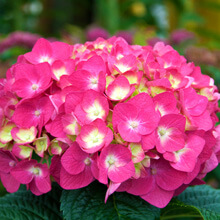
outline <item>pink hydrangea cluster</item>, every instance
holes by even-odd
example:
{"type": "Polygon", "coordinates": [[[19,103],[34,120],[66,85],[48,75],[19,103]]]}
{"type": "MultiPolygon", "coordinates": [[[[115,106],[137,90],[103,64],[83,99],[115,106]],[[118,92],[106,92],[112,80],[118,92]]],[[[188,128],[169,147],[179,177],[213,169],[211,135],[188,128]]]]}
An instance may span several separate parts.
{"type": "Polygon", "coordinates": [[[108,186],[105,200],[115,191],[125,191],[131,194],[139,196],[148,202],[158,207],[164,207],[168,204],[172,197],[181,193],[188,185],[203,184],[202,178],[217,166],[220,159],[220,126],[216,127],[219,95],[211,77],[202,74],[199,67],[195,67],[193,63],[187,63],[186,59],[170,46],[166,46],[162,43],[157,43],[153,48],[149,46],[128,45],[126,41],[121,38],[113,37],[107,40],[100,38],[93,42],[87,42],[83,44],[70,45],[60,42],[51,43],[44,39],[39,39],[31,52],[19,56],[18,61],[7,72],[6,79],[0,79],[0,176],[3,184],[9,192],[16,192],[21,184],[25,184],[35,195],[40,195],[51,190],[51,181],[55,181],[64,189],[70,190],[84,187],[96,180],[108,186]]]}

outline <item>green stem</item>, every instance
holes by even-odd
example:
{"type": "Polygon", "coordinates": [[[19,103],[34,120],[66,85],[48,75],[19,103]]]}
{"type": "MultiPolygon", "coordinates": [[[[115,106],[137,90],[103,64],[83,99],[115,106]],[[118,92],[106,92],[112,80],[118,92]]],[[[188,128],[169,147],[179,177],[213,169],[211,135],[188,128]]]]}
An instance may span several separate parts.
{"type": "Polygon", "coordinates": [[[115,194],[111,195],[113,196],[113,201],[114,207],[118,215],[119,219],[121,219],[121,217],[119,216],[121,216],[116,205],[115,198],[115,194]]]}

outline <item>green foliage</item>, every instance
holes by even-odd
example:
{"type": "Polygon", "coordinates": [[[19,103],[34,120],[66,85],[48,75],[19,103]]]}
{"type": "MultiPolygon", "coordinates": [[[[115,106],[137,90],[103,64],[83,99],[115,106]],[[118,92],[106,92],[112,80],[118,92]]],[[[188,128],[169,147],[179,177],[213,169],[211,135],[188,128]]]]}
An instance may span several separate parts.
{"type": "Polygon", "coordinates": [[[160,213],[160,209],[150,205],[139,197],[130,195],[126,193],[114,193],[114,195],[109,197],[106,205],[104,202],[105,194],[107,187],[96,182],[94,182],[87,187],[81,189],[70,191],[63,191],[61,199],[61,210],[63,211],[64,219],[68,220],[79,219],[90,220],[107,219],[112,220],[117,219],[124,220],[122,219],[131,220],[147,220],[145,219],[152,220],[159,218],[160,213]]]}
{"type": "Polygon", "coordinates": [[[39,196],[33,195],[30,191],[26,191],[25,187],[22,187],[18,192],[0,197],[0,220],[9,220],[13,219],[20,220],[36,220],[40,219],[47,220],[53,219],[76,220],[80,219],[87,220],[99,220],[103,219],[108,220],[160,220],[202,219],[207,220],[216,220],[220,219],[220,191],[212,188],[206,185],[190,187],[181,194],[173,199],[164,209],[157,208],[151,205],[139,197],[124,193],[115,192],[114,195],[110,196],[106,204],[104,203],[104,199],[107,188],[106,186],[97,182],[94,182],[87,187],[75,190],[61,190],[59,186],[54,184],[53,186],[53,190],[45,195],[39,196]]]}
{"type": "Polygon", "coordinates": [[[31,192],[26,190],[25,187],[21,187],[17,192],[12,194],[8,194],[0,198],[0,220],[10,220],[14,219],[19,220],[40,220],[38,219],[46,220],[55,219],[57,220],[62,219],[61,214],[59,210],[59,200],[61,192],[60,187],[53,185],[53,190],[45,195],[39,196],[34,196],[31,192]]]}
{"type": "Polygon", "coordinates": [[[173,219],[181,217],[197,217],[202,216],[204,220],[216,220],[220,219],[220,190],[218,190],[214,189],[207,185],[199,185],[201,186],[196,186],[187,188],[185,191],[176,198],[172,200],[168,206],[162,210],[161,220],[162,219],[173,219]]]}

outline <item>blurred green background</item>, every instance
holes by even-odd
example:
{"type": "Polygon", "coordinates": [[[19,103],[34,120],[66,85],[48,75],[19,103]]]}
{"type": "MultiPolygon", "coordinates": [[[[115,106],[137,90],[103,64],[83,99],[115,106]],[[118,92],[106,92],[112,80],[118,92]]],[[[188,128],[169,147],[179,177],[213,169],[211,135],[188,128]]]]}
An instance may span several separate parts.
{"type": "Polygon", "coordinates": [[[55,0],[18,0],[14,1],[0,0],[0,73],[2,77],[11,63],[15,62],[18,55],[29,50],[39,37],[45,37],[51,40],[60,40],[71,44],[78,43],[83,43],[88,40],[94,40],[99,36],[106,38],[115,35],[124,37],[129,43],[134,44],[146,45],[147,44],[154,45],[156,41],[162,40],[166,43],[170,44],[182,54],[186,56],[189,61],[193,61],[202,67],[203,72],[210,75],[215,79],[218,86],[220,85],[220,22],[220,0],[133,0],[67,0],[63,1],[55,0]]]}
{"type": "MultiPolygon", "coordinates": [[[[18,0],[12,1],[4,0],[0,0],[0,76],[4,77],[7,69],[16,62],[17,56],[30,50],[38,38],[44,37],[52,41],[57,40],[63,41],[71,44],[80,43],[90,40],[94,40],[98,37],[108,38],[113,35],[122,36],[131,44],[150,45],[154,45],[159,39],[171,45],[188,59],[201,67],[204,74],[207,74],[214,78],[216,84],[220,89],[220,0],[67,0],[63,1],[57,0],[18,0]]],[[[208,183],[217,188],[220,188],[220,166],[208,175],[206,179],[208,183]]]]}

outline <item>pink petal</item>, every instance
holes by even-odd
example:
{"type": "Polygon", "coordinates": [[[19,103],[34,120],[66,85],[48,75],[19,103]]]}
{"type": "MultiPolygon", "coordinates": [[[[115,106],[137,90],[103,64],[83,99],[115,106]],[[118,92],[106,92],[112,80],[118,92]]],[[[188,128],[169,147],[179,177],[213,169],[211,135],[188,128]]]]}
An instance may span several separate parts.
{"type": "Polygon", "coordinates": [[[85,70],[77,70],[69,77],[69,81],[74,87],[75,88],[79,91],[85,91],[91,89],[98,91],[98,77],[96,75],[94,76],[89,72],[85,70]],[[93,85],[91,81],[96,79],[97,83],[93,85]]]}
{"type": "Polygon", "coordinates": [[[128,122],[123,121],[118,124],[118,130],[120,134],[123,139],[124,140],[130,142],[136,142],[136,143],[141,141],[141,134],[140,134],[134,129],[129,128],[129,126],[128,122]]]}
{"type": "Polygon", "coordinates": [[[31,182],[34,177],[33,173],[29,170],[38,163],[34,160],[27,161],[23,160],[25,161],[20,161],[11,171],[11,175],[19,182],[22,184],[27,184],[31,182]]]}
{"type": "Polygon", "coordinates": [[[17,161],[17,160],[12,153],[8,151],[4,151],[0,150],[0,172],[7,173],[9,173],[12,168],[16,165],[17,161]]]}
{"type": "Polygon", "coordinates": [[[53,58],[58,60],[61,59],[63,60],[68,59],[72,56],[72,52],[73,50],[72,45],[70,45],[66,43],[56,41],[51,43],[51,47],[53,52],[53,58]]]}
{"type": "Polygon", "coordinates": [[[129,100],[128,101],[127,103],[131,104],[137,108],[139,112],[143,110],[146,111],[151,112],[155,112],[155,109],[154,104],[152,99],[149,94],[142,92],[144,93],[141,93],[133,97],[129,100]]]}
{"type": "Polygon", "coordinates": [[[35,66],[36,75],[38,75],[39,79],[38,78],[38,82],[40,86],[41,90],[46,90],[50,85],[52,75],[52,71],[50,65],[47,63],[40,63],[35,66]]]}
{"type": "Polygon", "coordinates": [[[145,200],[151,204],[159,208],[164,208],[169,203],[173,196],[174,192],[174,190],[172,191],[167,191],[160,188],[159,186],[155,185],[154,184],[154,189],[150,191],[150,192],[145,195],[141,195],[141,198],[145,200]]]}
{"type": "Polygon", "coordinates": [[[162,117],[161,118],[159,124],[159,126],[163,126],[167,128],[169,128],[173,127],[178,128],[181,132],[185,132],[185,126],[186,120],[184,116],[179,114],[168,114],[170,115],[166,115],[162,117]]]}
{"type": "Polygon", "coordinates": [[[155,147],[156,143],[156,138],[154,130],[152,133],[147,135],[143,135],[142,138],[141,142],[142,144],[143,150],[147,150],[152,149],[155,147]]]}
{"type": "Polygon", "coordinates": [[[50,42],[45,39],[42,38],[37,41],[32,50],[32,52],[27,53],[24,55],[25,59],[26,59],[30,62],[34,64],[36,64],[40,62],[40,58],[43,57],[51,57],[52,55],[52,50],[50,42]]]}
{"type": "Polygon", "coordinates": [[[32,87],[33,84],[27,79],[23,78],[24,79],[20,79],[16,80],[16,81],[12,86],[12,88],[16,93],[19,97],[25,98],[29,98],[35,96],[37,94],[37,90],[33,90],[32,87]]]}
{"type": "Polygon", "coordinates": [[[36,186],[40,192],[45,193],[49,192],[51,190],[51,186],[50,177],[49,175],[46,177],[35,176],[34,180],[32,181],[35,181],[36,186]]]}
{"type": "Polygon", "coordinates": [[[144,195],[150,192],[152,189],[155,183],[154,182],[153,178],[150,176],[146,178],[132,179],[131,182],[131,187],[126,191],[129,193],[135,195],[144,195]]]}
{"type": "Polygon", "coordinates": [[[176,114],[180,111],[177,108],[177,102],[175,96],[170,92],[165,92],[160,94],[159,94],[154,97],[153,100],[154,102],[156,107],[159,111],[162,116],[168,114],[176,114]]]}
{"type": "Polygon", "coordinates": [[[181,155],[180,153],[179,159],[178,161],[173,163],[172,161],[170,164],[174,169],[185,172],[192,172],[194,168],[197,161],[197,157],[193,151],[189,149],[185,149],[185,150],[181,155]]]}
{"type": "Polygon", "coordinates": [[[97,75],[101,72],[106,72],[106,67],[104,62],[101,56],[93,55],[95,56],[93,56],[86,61],[82,63],[81,63],[79,68],[85,70],[89,71],[90,73],[94,75],[97,74],[97,75]]]}
{"type": "Polygon", "coordinates": [[[122,183],[118,183],[110,182],[108,189],[105,196],[105,203],[106,203],[109,196],[114,193],[121,184],[122,183]]]}
{"type": "Polygon", "coordinates": [[[156,172],[156,177],[155,175],[157,185],[163,189],[168,191],[177,189],[178,187],[182,185],[186,177],[186,173],[184,172],[178,171],[172,168],[167,161],[161,159],[158,161],[152,161],[151,166],[151,168],[155,168],[157,173],[156,172]]]}
{"type": "Polygon", "coordinates": [[[3,185],[9,193],[13,193],[17,191],[18,190],[20,186],[20,182],[17,181],[11,174],[1,173],[0,176],[1,177],[1,181],[3,185]]]}
{"type": "Polygon", "coordinates": [[[74,93],[75,92],[67,94],[65,101],[65,109],[66,113],[70,113],[74,112],[76,105],[79,104],[83,96],[83,93],[81,92],[76,92],[74,93]]]}
{"type": "Polygon", "coordinates": [[[75,141],[72,146],[68,148],[64,154],[63,155],[61,159],[61,163],[64,169],[70,174],[75,175],[81,173],[85,169],[85,165],[84,161],[89,155],[83,151],[81,149],[77,143],[75,141]]]}
{"type": "Polygon", "coordinates": [[[111,168],[108,171],[108,175],[109,179],[113,181],[113,182],[120,183],[125,181],[130,178],[135,174],[135,170],[133,162],[131,160],[131,162],[127,164],[124,166],[111,168]]]}
{"type": "Polygon", "coordinates": [[[108,97],[109,98],[114,101],[124,100],[130,96],[133,93],[134,89],[135,88],[131,87],[129,82],[126,77],[122,76],[118,76],[107,88],[106,90],[106,94],[108,97]]]}
{"type": "Polygon", "coordinates": [[[16,108],[14,113],[12,119],[14,122],[16,124],[21,127],[26,128],[28,128],[32,126],[37,126],[39,122],[39,118],[41,117],[35,115],[35,111],[37,111],[36,106],[30,101],[31,102],[27,101],[22,103],[16,108]],[[28,121],[27,119],[28,117],[28,121]]]}
{"type": "Polygon", "coordinates": [[[117,127],[118,125],[121,121],[126,122],[129,120],[127,119],[133,119],[133,120],[137,118],[138,111],[136,107],[134,105],[126,103],[120,103],[115,106],[113,110],[113,117],[112,119],[114,131],[115,129],[117,132],[117,127]]]}
{"type": "Polygon", "coordinates": [[[66,136],[66,135],[63,130],[63,126],[62,119],[63,114],[59,114],[54,120],[48,123],[47,124],[45,127],[48,133],[49,132],[52,136],[56,137],[65,138],[66,136]]]}
{"type": "Polygon", "coordinates": [[[138,129],[138,133],[142,135],[146,135],[152,133],[156,128],[158,126],[159,118],[158,114],[153,111],[149,112],[150,111],[142,110],[144,111],[140,111],[138,116],[137,119],[140,123],[137,128],[138,129]]]}
{"type": "Polygon", "coordinates": [[[210,114],[206,109],[201,115],[197,116],[190,116],[189,118],[192,124],[193,125],[199,128],[200,129],[202,129],[206,131],[210,130],[213,126],[213,122],[210,116],[210,114]]]}
{"type": "Polygon", "coordinates": [[[60,179],[60,184],[62,188],[67,189],[76,189],[84,187],[90,184],[94,179],[94,178],[89,167],[86,167],[84,171],[76,175],[72,175],[67,172],[66,172],[64,168],[61,168],[60,179]]]}

